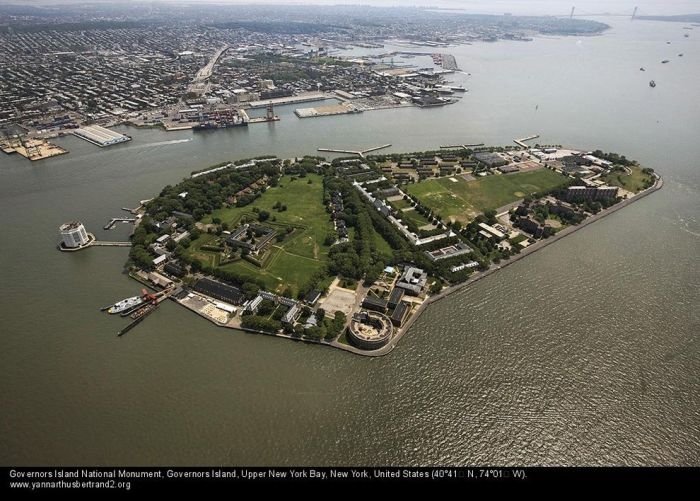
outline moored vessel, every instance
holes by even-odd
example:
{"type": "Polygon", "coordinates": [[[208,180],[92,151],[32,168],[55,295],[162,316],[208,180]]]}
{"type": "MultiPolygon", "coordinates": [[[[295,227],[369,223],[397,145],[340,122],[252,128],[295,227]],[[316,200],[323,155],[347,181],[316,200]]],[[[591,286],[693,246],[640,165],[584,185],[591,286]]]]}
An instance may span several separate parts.
{"type": "Polygon", "coordinates": [[[122,300],[116,303],[110,307],[107,311],[111,314],[115,314],[120,313],[124,311],[129,310],[143,303],[143,300],[141,296],[134,296],[122,300]]]}

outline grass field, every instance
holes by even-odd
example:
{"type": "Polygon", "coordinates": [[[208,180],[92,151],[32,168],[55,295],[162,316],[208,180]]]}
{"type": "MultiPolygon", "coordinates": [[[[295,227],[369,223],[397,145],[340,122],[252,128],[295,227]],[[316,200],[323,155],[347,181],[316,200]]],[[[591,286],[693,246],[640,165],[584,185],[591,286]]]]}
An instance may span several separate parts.
{"type": "MultiPolygon", "coordinates": [[[[281,177],[279,186],[270,188],[260,197],[248,206],[219,209],[201,220],[204,224],[211,223],[214,218],[219,218],[231,228],[235,228],[243,215],[255,217],[254,208],[269,211],[270,217],[266,223],[282,232],[286,226],[294,226],[295,231],[282,242],[273,242],[270,250],[264,259],[264,266],[260,268],[244,260],[226,264],[221,269],[233,271],[241,275],[262,280],[270,291],[280,291],[289,286],[295,293],[314,272],[323,268],[330,248],[322,245],[326,235],[334,229],[323,205],[323,188],[321,175],[310,175],[292,181],[289,176],[281,177]],[[287,211],[279,212],[272,208],[278,202],[287,206],[287,211]]],[[[214,235],[202,235],[190,248],[190,254],[207,263],[214,266],[218,265],[218,253],[201,250],[201,246],[214,244],[214,235]]]]}
{"type": "Polygon", "coordinates": [[[408,185],[407,190],[424,204],[440,214],[443,218],[464,223],[471,221],[476,215],[490,209],[495,209],[515,201],[531,193],[551,190],[566,183],[567,177],[547,169],[539,169],[534,171],[503,175],[494,175],[467,181],[457,176],[458,182],[452,181],[448,178],[441,178],[408,185]]]}
{"type": "Polygon", "coordinates": [[[407,200],[399,199],[401,200],[397,200],[389,202],[389,206],[390,205],[396,210],[400,210],[406,208],[411,207],[411,203],[407,200]]]}
{"type": "Polygon", "coordinates": [[[633,193],[636,193],[642,190],[646,187],[645,183],[653,179],[652,175],[644,173],[641,167],[635,166],[630,167],[632,173],[630,174],[618,171],[609,173],[602,177],[603,181],[612,186],[617,186],[633,193]]]}
{"type": "Polygon", "coordinates": [[[431,224],[429,220],[424,216],[419,213],[415,210],[409,210],[400,212],[400,217],[402,220],[409,221],[413,222],[419,228],[423,226],[431,224]]]}

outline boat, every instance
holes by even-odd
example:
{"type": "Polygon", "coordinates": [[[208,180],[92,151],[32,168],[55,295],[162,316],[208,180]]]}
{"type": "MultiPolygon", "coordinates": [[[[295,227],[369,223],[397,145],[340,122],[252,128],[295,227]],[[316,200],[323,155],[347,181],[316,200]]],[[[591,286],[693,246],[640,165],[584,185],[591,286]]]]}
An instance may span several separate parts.
{"type": "Polygon", "coordinates": [[[683,57],[683,53],[679,53],[678,56],[679,57],[683,57]]]}
{"type": "Polygon", "coordinates": [[[193,131],[197,131],[214,130],[222,128],[230,128],[234,127],[247,126],[248,122],[244,120],[230,120],[228,121],[214,122],[210,121],[204,122],[197,124],[192,127],[193,131]]]}
{"type": "Polygon", "coordinates": [[[649,86],[653,88],[654,86],[655,88],[656,84],[654,80],[652,80],[649,82],[649,86]]]}
{"type": "Polygon", "coordinates": [[[113,305],[107,310],[109,314],[116,314],[131,309],[140,304],[144,302],[141,296],[134,296],[122,300],[118,302],[113,305]]]}
{"type": "Polygon", "coordinates": [[[645,71],[645,68],[644,67],[640,67],[640,71],[645,71]]]}
{"type": "Polygon", "coordinates": [[[669,62],[671,61],[668,60],[664,60],[660,63],[665,64],[669,62]]]}

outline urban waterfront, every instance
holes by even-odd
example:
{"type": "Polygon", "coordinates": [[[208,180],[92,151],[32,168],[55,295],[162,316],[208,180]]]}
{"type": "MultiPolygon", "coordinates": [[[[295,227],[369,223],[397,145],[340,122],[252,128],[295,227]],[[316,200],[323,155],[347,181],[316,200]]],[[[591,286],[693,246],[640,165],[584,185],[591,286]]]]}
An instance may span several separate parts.
{"type": "Polygon", "coordinates": [[[683,38],[682,23],[632,22],[627,19],[602,19],[614,28],[602,36],[587,38],[538,38],[533,42],[502,42],[450,48],[466,75],[454,74],[454,82],[470,89],[458,104],[437,109],[404,108],[298,121],[291,106],[276,109],[283,121],[206,134],[120,128],[134,137],[132,142],[104,151],[73,137],[56,141],[71,153],[34,165],[20,158],[0,156],[0,203],[4,212],[2,333],[2,462],[16,464],[613,464],[698,464],[700,447],[699,326],[700,181],[697,136],[700,96],[695,84],[700,74],[700,44],[697,37],[683,38]],[[273,153],[282,156],[313,154],[317,147],[363,148],[391,142],[393,151],[410,151],[463,142],[510,144],[513,138],[538,133],[540,142],[621,152],[657,170],[665,179],[664,189],[429,307],[389,356],[370,360],[317,346],[222,330],[169,302],[125,338],[115,337],[123,322],[100,314],[98,308],[141,288],[121,273],[127,250],[97,248],[67,256],[55,251],[58,224],[77,218],[99,237],[127,237],[128,225],[106,233],[101,228],[111,218],[193,171],[225,160],[273,153]]]}

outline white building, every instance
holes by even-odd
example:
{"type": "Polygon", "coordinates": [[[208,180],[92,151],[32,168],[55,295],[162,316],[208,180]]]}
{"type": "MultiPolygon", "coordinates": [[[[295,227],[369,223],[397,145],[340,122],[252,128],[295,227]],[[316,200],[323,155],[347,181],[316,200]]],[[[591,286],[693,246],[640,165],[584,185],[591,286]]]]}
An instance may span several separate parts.
{"type": "Polygon", "coordinates": [[[62,224],[59,228],[62,239],[63,246],[67,248],[78,248],[88,243],[89,239],[88,235],[82,223],[77,221],[62,224]]]}

